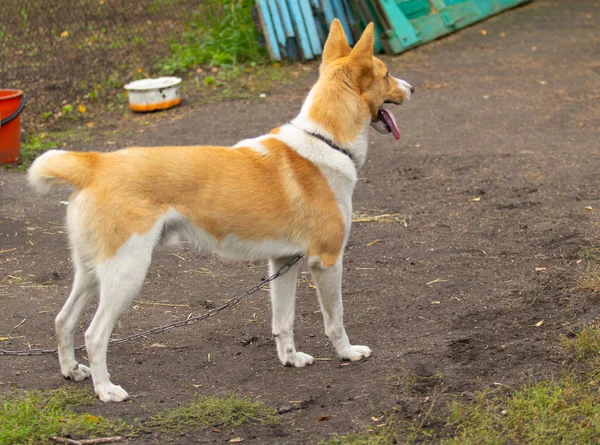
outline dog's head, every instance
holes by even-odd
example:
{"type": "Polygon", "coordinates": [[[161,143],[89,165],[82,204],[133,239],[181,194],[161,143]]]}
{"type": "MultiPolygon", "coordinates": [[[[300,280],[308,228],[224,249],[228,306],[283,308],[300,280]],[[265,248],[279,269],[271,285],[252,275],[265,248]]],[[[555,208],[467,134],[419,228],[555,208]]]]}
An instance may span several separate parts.
{"type": "MultiPolygon", "coordinates": [[[[374,42],[374,26],[371,22],[366,28],[362,36],[353,48],[349,47],[342,25],[336,18],[332,23],[329,35],[324,48],[320,70],[321,78],[335,79],[342,84],[342,88],[350,88],[360,101],[360,109],[364,115],[368,112],[371,126],[380,133],[393,135],[397,140],[401,137],[393,114],[382,105],[391,103],[399,105],[409,101],[415,89],[407,82],[392,76],[384,62],[373,56],[374,42]]],[[[343,109],[338,111],[344,113],[343,109]]]]}

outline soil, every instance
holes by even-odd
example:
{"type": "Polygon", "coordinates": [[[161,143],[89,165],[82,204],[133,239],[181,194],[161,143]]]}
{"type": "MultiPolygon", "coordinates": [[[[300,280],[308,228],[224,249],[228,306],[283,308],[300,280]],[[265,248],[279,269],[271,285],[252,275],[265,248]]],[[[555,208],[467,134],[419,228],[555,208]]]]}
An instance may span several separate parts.
{"type": "MultiPolygon", "coordinates": [[[[395,408],[408,419],[424,415],[435,392],[438,404],[469,397],[473,392],[500,384],[512,385],[556,374],[564,365],[558,337],[597,317],[599,295],[578,288],[577,279],[585,273],[584,249],[599,245],[600,83],[599,30],[600,5],[597,1],[559,2],[541,0],[505,13],[449,37],[394,58],[384,58],[395,75],[412,83],[417,90],[410,104],[395,110],[402,134],[400,141],[373,133],[368,164],[362,169],[355,195],[355,210],[366,214],[404,214],[409,222],[355,223],[345,258],[344,294],[346,327],[352,342],[369,345],[375,353],[368,359],[354,364],[339,361],[324,335],[317,300],[304,264],[299,278],[296,332],[297,346],[321,359],[305,369],[285,368],[278,362],[270,332],[270,306],[265,291],[205,322],[110,348],[109,367],[113,381],[127,389],[133,398],[122,404],[96,404],[94,414],[129,420],[147,418],[152,411],[187,403],[197,394],[249,396],[276,407],[292,406],[296,409],[282,415],[283,424],[275,427],[245,427],[230,433],[196,430],[181,438],[148,431],[130,443],[189,443],[222,442],[241,435],[249,443],[313,443],[332,435],[365,430],[377,418],[395,408]]],[[[0,337],[14,337],[0,342],[1,348],[54,347],[53,320],[68,292],[73,275],[63,222],[68,191],[63,189],[41,198],[28,190],[24,173],[0,170],[0,300],[2,307],[0,337]]],[[[231,263],[190,252],[158,251],[141,295],[115,328],[116,338],[200,313],[255,284],[266,272],[264,263],[231,263]]],[[[163,118],[155,125],[119,140],[116,146],[143,145],[228,144],[263,133],[295,116],[318,71],[314,63],[310,75],[297,81],[292,88],[261,100],[215,103],[172,120],[163,118]]],[[[40,389],[87,385],[63,380],[53,354],[40,357],[1,357],[0,393],[15,388],[40,389]]],[[[76,150],[107,150],[116,148],[98,140],[76,150]]],[[[77,336],[79,344],[94,310],[87,311],[77,336]]]]}

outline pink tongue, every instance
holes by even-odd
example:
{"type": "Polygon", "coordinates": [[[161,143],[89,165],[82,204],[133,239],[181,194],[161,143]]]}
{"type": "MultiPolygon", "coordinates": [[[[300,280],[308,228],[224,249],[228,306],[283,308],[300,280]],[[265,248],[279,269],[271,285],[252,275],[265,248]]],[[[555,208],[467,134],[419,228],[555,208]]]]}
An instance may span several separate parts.
{"type": "Polygon", "coordinates": [[[400,139],[400,134],[394,115],[389,111],[381,106],[379,113],[380,117],[391,131],[394,137],[398,140],[400,139]]]}

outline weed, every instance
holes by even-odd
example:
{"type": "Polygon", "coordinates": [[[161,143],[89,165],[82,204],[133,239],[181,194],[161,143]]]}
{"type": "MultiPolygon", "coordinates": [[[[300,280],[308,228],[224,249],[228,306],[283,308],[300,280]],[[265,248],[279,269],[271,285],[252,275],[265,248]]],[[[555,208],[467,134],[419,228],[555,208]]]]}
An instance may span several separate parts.
{"type": "Polygon", "coordinates": [[[171,41],[171,55],[157,64],[158,68],[167,74],[172,74],[198,65],[207,64],[213,66],[223,66],[240,64],[250,62],[266,62],[266,52],[258,43],[257,34],[251,14],[251,9],[254,4],[254,0],[208,0],[200,5],[188,30],[181,37],[181,41],[171,41]]]}
{"type": "Polygon", "coordinates": [[[22,142],[19,157],[19,163],[18,170],[22,171],[26,170],[36,157],[42,153],[50,149],[57,148],[57,144],[49,139],[45,133],[30,135],[22,142]]]}
{"type": "Polygon", "coordinates": [[[355,433],[347,435],[333,437],[328,440],[320,443],[323,445],[389,445],[398,443],[397,440],[399,434],[397,425],[393,418],[388,421],[391,422],[374,427],[370,427],[367,433],[355,433]]]}
{"type": "Polygon", "coordinates": [[[594,322],[586,325],[571,338],[565,337],[562,338],[562,345],[565,350],[572,355],[575,360],[583,361],[594,366],[597,362],[600,355],[600,322],[594,322]]]}
{"type": "Polygon", "coordinates": [[[171,432],[180,434],[198,427],[206,427],[217,426],[225,428],[234,428],[247,423],[262,424],[275,424],[280,422],[276,410],[267,406],[261,402],[252,401],[248,399],[231,396],[223,398],[201,396],[188,405],[168,410],[151,417],[146,423],[147,427],[156,428],[165,432],[171,432]]]}
{"type": "Polygon", "coordinates": [[[0,399],[0,443],[13,444],[40,444],[51,443],[51,437],[55,436],[66,437],[83,437],[88,438],[120,434],[131,435],[135,433],[135,428],[122,421],[113,421],[86,413],[76,413],[72,411],[73,407],[92,405],[96,403],[96,399],[90,392],[70,387],[64,387],[56,390],[40,391],[16,392],[0,399]]]}
{"type": "Polygon", "coordinates": [[[596,292],[600,290],[600,248],[591,248],[583,251],[583,255],[586,267],[584,275],[578,281],[578,287],[582,290],[589,290],[596,292]]]}
{"type": "Polygon", "coordinates": [[[474,403],[468,404],[454,403],[448,421],[455,429],[454,437],[441,443],[449,445],[526,443],[533,445],[580,443],[593,443],[600,435],[600,394],[595,386],[585,379],[581,379],[575,372],[567,372],[557,380],[545,381],[525,385],[512,393],[496,395],[484,392],[477,395],[474,403]]]}

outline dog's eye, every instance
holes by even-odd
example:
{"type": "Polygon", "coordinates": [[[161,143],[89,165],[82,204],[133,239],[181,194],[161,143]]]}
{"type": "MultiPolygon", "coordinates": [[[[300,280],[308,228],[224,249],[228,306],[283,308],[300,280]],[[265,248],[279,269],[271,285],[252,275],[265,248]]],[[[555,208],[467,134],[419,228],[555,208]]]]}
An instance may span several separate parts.
{"type": "Polygon", "coordinates": [[[390,72],[388,71],[387,70],[385,77],[389,77],[390,76],[390,72]]]}

